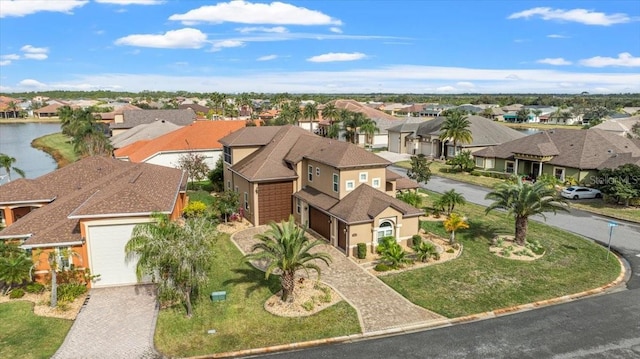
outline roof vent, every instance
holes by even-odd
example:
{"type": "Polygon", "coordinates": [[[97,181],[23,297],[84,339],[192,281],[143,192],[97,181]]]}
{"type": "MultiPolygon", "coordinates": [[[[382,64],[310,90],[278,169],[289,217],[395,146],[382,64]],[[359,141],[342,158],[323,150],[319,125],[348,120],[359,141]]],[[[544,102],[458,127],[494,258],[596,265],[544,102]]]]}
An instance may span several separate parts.
{"type": "Polygon", "coordinates": [[[613,153],[614,151],[610,149],[608,149],[607,152],[609,153],[613,153]]]}

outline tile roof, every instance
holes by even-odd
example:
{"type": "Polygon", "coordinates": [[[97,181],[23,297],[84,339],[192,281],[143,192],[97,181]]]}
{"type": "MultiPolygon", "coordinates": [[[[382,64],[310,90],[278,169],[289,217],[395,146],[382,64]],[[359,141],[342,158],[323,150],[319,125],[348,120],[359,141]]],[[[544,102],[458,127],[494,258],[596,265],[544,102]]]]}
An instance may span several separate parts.
{"type": "Polygon", "coordinates": [[[165,134],[178,129],[182,127],[167,121],[162,120],[151,123],[138,125],[132,128],[110,138],[112,146],[116,149],[124,147],[138,141],[145,140],[151,140],[165,134]]]}
{"type": "Polygon", "coordinates": [[[338,203],[328,210],[330,213],[340,219],[350,224],[355,223],[370,222],[378,215],[387,208],[391,207],[402,213],[404,217],[409,217],[422,215],[424,211],[416,208],[385,193],[375,189],[366,184],[361,184],[338,203]]]}
{"type": "Polygon", "coordinates": [[[380,130],[379,134],[386,134],[388,128],[395,126],[400,123],[402,119],[373,108],[367,106],[354,100],[348,100],[341,99],[337,100],[331,101],[337,109],[346,109],[353,112],[358,112],[362,113],[367,117],[374,121],[380,130]]]}
{"type": "Polygon", "coordinates": [[[554,156],[548,163],[555,165],[581,169],[596,169],[612,157],[628,153],[635,157],[640,156],[640,145],[633,140],[599,129],[580,130],[566,129],[556,129],[540,132],[490,148],[486,148],[475,152],[473,156],[484,157],[491,157],[509,159],[516,153],[543,156],[554,156]]]}
{"type": "Polygon", "coordinates": [[[388,166],[390,162],[353,144],[317,136],[297,126],[288,125],[284,126],[250,127],[239,130],[223,138],[220,142],[228,146],[255,146],[262,145],[263,147],[253,154],[233,165],[231,169],[247,179],[253,181],[290,178],[297,178],[297,174],[291,164],[296,164],[304,158],[320,162],[338,168],[348,168],[370,166],[388,166]]]}
{"type": "Polygon", "coordinates": [[[141,145],[136,142],[130,145],[117,149],[114,153],[117,158],[126,157],[133,162],[142,162],[155,155],[162,152],[176,152],[181,151],[186,152],[193,151],[216,150],[222,150],[222,145],[218,140],[241,128],[245,127],[247,121],[241,120],[236,120],[232,121],[198,121],[148,141],[141,145]]]}
{"type": "Polygon", "coordinates": [[[126,103],[116,108],[113,111],[109,112],[95,114],[99,116],[101,120],[114,120],[116,115],[118,115],[122,114],[126,110],[140,110],[142,109],[134,105],[126,103]]]}
{"type": "MultiPolygon", "coordinates": [[[[56,196],[53,202],[31,212],[0,232],[0,237],[22,236],[30,235],[24,245],[56,244],[81,240],[79,221],[82,217],[92,217],[105,218],[148,214],[152,212],[163,212],[170,213],[173,209],[179,192],[186,188],[186,179],[181,170],[148,164],[136,164],[103,157],[88,157],[49,174],[34,179],[33,183],[56,196]]],[[[6,193],[15,189],[2,184],[0,188],[0,198],[5,198],[6,193]]]]}
{"type": "Polygon", "coordinates": [[[168,109],[164,110],[123,110],[123,117],[124,121],[121,123],[111,123],[110,127],[114,129],[128,129],[144,123],[151,123],[157,120],[165,120],[181,126],[187,125],[195,121],[196,115],[194,111],[190,109],[168,109]]]}
{"type": "MultiPolygon", "coordinates": [[[[476,147],[481,146],[491,146],[507,142],[527,136],[521,132],[515,130],[489,119],[479,116],[472,115],[465,118],[470,122],[469,128],[472,134],[473,141],[469,144],[459,144],[462,146],[476,147]]],[[[447,117],[437,117],[437,118],[420,123],[415,133],[419,136],[425,137],[430,136],[439,136],[441,128],[447,117]]]]}
{"type": "MultiPolygon", "coordinates": [[[[408,178],[400,176],[396,181],[396,190],[402,190],[415,189],[420,188],[420,184],[417,182],[408,178]]],[[[389,178],[386,179],[389,180],[389,178]]]]}

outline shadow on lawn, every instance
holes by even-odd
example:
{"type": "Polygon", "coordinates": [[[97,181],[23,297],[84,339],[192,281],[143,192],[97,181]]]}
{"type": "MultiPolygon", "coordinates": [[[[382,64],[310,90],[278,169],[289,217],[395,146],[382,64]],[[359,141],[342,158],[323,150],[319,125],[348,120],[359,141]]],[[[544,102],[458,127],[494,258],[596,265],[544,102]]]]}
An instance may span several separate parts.
{"type": "Polygon", "coordinates": [[[489,242],[497,235],[504,234],[510,234],[509,229],[489,223],[484,221],[474,220],[468,220],[469,228],[461,232],[462,235],[466,235],[468,238],[473,240],[477,239],[482,238],[489,242]]]}
{"type": "Polygon", "coordinates": [[[242,268],[232,270],[238,277],[226,280],[222,284],[225,286],[233,284],[252,284],[246,287],[245,297],[249,297],[252,293],[265,287],[273,294],[280,292],[280,277],[276,275],[271,275],[269,279],[265,279],[265,273],[254,268],[242,268]]]}

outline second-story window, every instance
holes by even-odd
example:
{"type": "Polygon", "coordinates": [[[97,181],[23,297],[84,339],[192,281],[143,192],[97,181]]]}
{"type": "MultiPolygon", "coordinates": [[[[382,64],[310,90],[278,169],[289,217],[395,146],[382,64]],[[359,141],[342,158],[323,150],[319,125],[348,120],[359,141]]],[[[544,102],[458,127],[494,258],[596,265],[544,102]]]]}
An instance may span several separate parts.
{"type": "Polygon", "coordinates": [[[380,178],[375,178],[373,179],[372,180],[372,187],[377,188],[381,187],[380,186],[380,178]]]}
{"type": "Polygon", "coordinates": [[[339,175],[334,173],[333,176],[333,191],[337,193],[339,192],[339,175]]]}
{"type": "Polygon", "coordinates": [[[231,148],[227,146],[224,146],[223,149],[224,157],[223,161],[229,164],[232,164],[232,157],[231,148]]]}
{"type": "Polygon", "coordinates": [[[308,181],[311,182],[313,181],[313,166],[309,165],[308,168],[308,181]]]}
{"type": "Polygon", "coordinates": [[[359,182],[364,183],[366,183],[368,180],[368,173],[366,172],[360,172],[359,175],[359,182]]]}

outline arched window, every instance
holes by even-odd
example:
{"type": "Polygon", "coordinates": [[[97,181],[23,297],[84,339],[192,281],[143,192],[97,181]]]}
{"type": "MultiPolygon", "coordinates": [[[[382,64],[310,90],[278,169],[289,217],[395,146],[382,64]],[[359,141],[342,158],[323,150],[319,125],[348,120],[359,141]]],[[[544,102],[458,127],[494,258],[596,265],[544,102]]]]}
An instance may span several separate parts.
{"type": "Polygon", "coordinates": [[[385,237],[394,235],[394,227],[393,222],[392,222],[388,220],[383,220],[385,221],[381,222],[378,228],[377,237],[378,242],[379,242],[385,237]]]}

